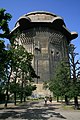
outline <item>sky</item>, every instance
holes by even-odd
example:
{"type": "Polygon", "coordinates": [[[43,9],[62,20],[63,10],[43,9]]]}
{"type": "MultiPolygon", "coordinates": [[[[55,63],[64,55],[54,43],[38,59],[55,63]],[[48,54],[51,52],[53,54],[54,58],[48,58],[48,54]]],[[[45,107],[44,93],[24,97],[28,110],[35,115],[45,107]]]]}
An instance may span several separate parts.
{"type": "Polygon", "coordinates": [[[78,37],[70,42],[73,43],[75,45],[76,49],[75,51],[79,53],[78,59],[80,59],[80,13],[79,15],[80,11],[80,0],[0,0],[0,8],[5,8],[6,10],[6,12],[10,13],[12,16],[12,18],[10,22],[9,23],[9,27],[11,31],[13,29],[15,24],[19,18],[20,17],[25,14],[30,13],[28,12],[39,11],[47,11],[53,13],[62,17],[63,18],[67,28],[72,32],[73,31],[74,31],[78,33],[78,37]]]}

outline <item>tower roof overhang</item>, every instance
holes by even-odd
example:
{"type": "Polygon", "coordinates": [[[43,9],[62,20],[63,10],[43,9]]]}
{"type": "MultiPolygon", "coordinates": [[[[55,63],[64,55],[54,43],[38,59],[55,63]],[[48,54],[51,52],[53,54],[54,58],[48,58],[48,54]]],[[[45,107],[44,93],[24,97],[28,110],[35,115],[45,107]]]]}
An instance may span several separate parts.
{"type": "Polygon", "coordinates": [[[62,17],[59,16],[48,12],[40,11],[36,11],[38,12],[33,12],[26,14],[19,18],[17,22],[16,23],[14,29],[10,32],[12,33],[18,29],[20,29],[22,32],[22,30],[26,30],[26,29],[38,26],[47,26],[51,28],[53,28],[61,32],[66,36],[68,43],[72,40],[78,37],[78,33],[76,32],[70,32],[67,28],[62,17]]]}

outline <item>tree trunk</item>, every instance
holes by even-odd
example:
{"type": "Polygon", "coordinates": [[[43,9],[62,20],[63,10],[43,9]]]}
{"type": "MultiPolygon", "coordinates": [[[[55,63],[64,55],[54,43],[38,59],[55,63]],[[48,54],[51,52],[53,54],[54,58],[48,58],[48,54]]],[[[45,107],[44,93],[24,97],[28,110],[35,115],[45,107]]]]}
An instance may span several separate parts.
{"type": "MultiPolygon", "coordinates": [[[[14,93],[14,105],[16,105],[16,90],[14,93]]],[[[18,70],[16,68],[16,74],[15,79],[15,83],[16,85],[17,74],[18,70]]]]}
{"type": "Polygon", "coordinates": [[[21,93],[21,97],[20,101],[22,104],[23,94],[23,80],[22,83],[21,90],[22,88],[21,93]]]}
{"type": "Polygon", "coordinates": [[[16,92],[14,92],[14,105],[16,105],[16,92]]]}
{"type": "Polygon", "coordinates": [[[7,84],[6,82],[7,87],[6,92],[5,98],[6,96],[5,101],[5,105],[3,106],[7,107],[7,105],[9,98],[8,91],[9,93],[9,85],[10,77],[12,73],[12,68],[11,66],[11,71],[9,76],[8,79],[7,84]]]}
{"type": "Polygon", "coordinates": [[[77,96],[75,97],[74,98],[75,109],[78,109],[79,107],[78,101],[78,97],[77,96]]]}
{"type": "Polygon", "coordinates": [[[26,102],[26,97],[24,95],[24,102],[26,102]]]}
{"type": "Polygon", "coordinates": [[[65,104],[68,105],[69,103],[68,98],[69,97],[65,95],[65,104]]]}
{"type": "Polygon", "coordinates": [[[8,99],[9,99],[8,94],[8,87],[6,91],[5,102],[5,107],[7,107],[8,99]]]}
{"type": "Polygon", "coordinates": [[[26,80],[24,75],[24,102],[26,102],[26,80]]]}
{"type": "Polygon", "coordinates": [[[59,96],[57,96],[57,102],[59,102],[59,96]]]}
{"type": "Polygon", "coordinates": [[[24,72],[22,72],[22,79],[21,90],[21,98],[20,102],[22,103],[23,95],[23,89],[24,77],[24,72]]]}

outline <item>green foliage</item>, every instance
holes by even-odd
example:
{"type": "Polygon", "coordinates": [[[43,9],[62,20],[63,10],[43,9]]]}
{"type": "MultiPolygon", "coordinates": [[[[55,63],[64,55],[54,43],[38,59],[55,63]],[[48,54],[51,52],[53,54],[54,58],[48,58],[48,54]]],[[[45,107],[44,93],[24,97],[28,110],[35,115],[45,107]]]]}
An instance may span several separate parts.
{"type": "Polygon", "coordinates": [[[79,77],[80,67],[79,68],[80,64],[79,60],[76,60],[76,55],[78,55],[78,53],[75,53],[75,46],[72,44],[70,44],[69,49],[69,58],[70,62],[71,74],[71,85],[70,94],[72,97],[79,96],[80,94],[80,81],[79,77]]]}
{"type": "Polygon", "coordinates": [[[14,92],[19,93],[20,91],[20,85],[21,84],[17,83],[12,82],[11,84],[10,82],[10,93],[16,93],[14,92]]]}
{"type": "Polygon", "coordinates": [[[73,81],[70,87],[69,96],[71,98],[78,96],[79,96],[80,92],[80,83],[77,83],[77,81],[74,85],[73,83],[73,81]]]}
{"type": "MultiPolygon", "coordinates": [[[[9,60],[8,57],[9,59],[8,55],[9,55],[7,50],[5,50],[5,45],[3,40],[0,40],[0,79],[4,79],[2,80],[6,79],[6,75],[7,75],[6,71],[8,67],[9,60]]],[[[4,13],[6,12],[6,10],[2,8],[1,10],[0,8],[0,38],[4,38],[2,39],[7,38],[9,38],[9,31],[10,31],[8,26],[8,22],[10,21],[12,16],[8,13],[4,13]]]]}
{"type": "Polygon", "coordinates": [[[54,79],[49,82],[49,88],[53,93],[55,96],[63,96],[67,95],[69,91],[70,81],[70,71],[68,65],[65,61],[61,61],[57,67],[56,69],[55,76],[56,77],[52,78],[54,79]]]}
{"type": "Polygon", "coordinates": [[[0,40],[0,55],[2,51],[3,52],[5,47],[4,42],[3,40],[0,40]]]}
{"type": "Polygon", "coordinates": [[[30,96],[32,93],[32,91],[36,90],[36,86],[34,85],[29,84],[29,85],[26,86],[24,90],[25,90],[25,92],[26,96],[30,96]]]}
{"type": "Polygon", "coordinates": [[[11,19],[12,18],[11,14],[7,13],[5,13],[6,10],[2,8],[1,10],[0,8],[0,30],[2,30],[0,34],[0,37],[3,38],[9,38],[9,34],[10,30],[9,31],[8,23],[11,19]]]}
{"type": "Polygon", "coordinates": [[[13,47],[12,52],[12,67],[14,72],[16,69],[19,69],[18,73],[19,71],[26,72],[24,73],[29,75],[29,77],[27,76],[29,78],[33,78],[38,76],[36,75],[34,70],[31,64],[31,63],[33,56],[32,54],[27,52],[23,46],[17,46],[17,47],[15,50],[13,47]]]}
{"type": "Polygon", "coordinates": [[[0,41],[0,79],[3,79],[4,71],[4,67],[5,59],[4,61],[5,49],[4,51],[5,46],[3,41],[0,41]]]}
{"type": "Polygon", "coordinates": [[[75,48],[73,44],[70,45],[68,51],[69,49],[69,62],[63,61],[60,62],[57,67],[55,72],[55,76],[49,83],[49,89],[53,92],[54,96],[59,96],[63,97],[61,96],[66,96],[71,99],[72,98],[74,97],[75,106],[78,106],[78,100],[77,96],[80,96],[80,77],[79,79],[80,71],[80,66],[79,68],[80,63],[78,59],[76,62],[75,58],[77,54],[78,55],[79,54],[74,52],[75,48]]]}
{"type": "Polygon", "coordinates": [[[4,44],[3,40],[0,40],[0,80],[1,82],[2,83],[3,80],[3,85],[1,84],[0,86],[0,90],[2,91],[2,87],[3,87],[3,92],[6,91],[6,97],[7,97],[6,101],[5,106],[7,106],[8,97],[8,93],[9,91],[12,95],[14,92],[15,100],[16,102],[16,93],[19,94],[27,95],[31,95],[32,91],[36,89],[36,86],[31,85],[32,79],[38,76],[36,75],[31,63],[33,58],[33,55],[32,54],[27,52],[24,48],[23,46],[19,46],[18,43],[16,46],[15,41],[15,39],[20,33],[18,30],[17,33],[13,34],[10,34],[10,32],[9,28],[8,23],[11,19],[12,16],[8,13],[7,14],[5,9],[0,9],[0,38],[2,39],[6,38],[9,39],[10,43],[10,49],[6,50],[5,48],[5,44],[4,44]],[[11,78],[11,74],[13,77],[12,81],[10,80],[11,78]],[[20,80],[21,81],[17,81],[18,77],[20,80]]]}
{"type": "Polygon", "coordinates": [[[13,85],[11,82],[10,89],[11,94],[12,92],[14,93],[16,92],[20,97],[21,95],[21,99],[22,99],[24,95],[25,97],[31,95],[33,90],[37,88],[36,87],[31,85],[32,84],[28,84],[32,82],[32,78],[36,77],[38,75],[36,75],[34,70],[31,64],[31,63],[33,56],[32,54],[27,52],[23,46],[16,45],[16,49],[15,47],[11,47],[13,48],[10,50],[12,54],[11,59],[11,64],[13,73],[15,73],[15,76],[13,78],[13,85]],[[18,78],[20,78],[20,82],[19,80],[18,84],[16,83],[18,78]]]}
{"type": "Polygon", "coordinates": [[[44,81],[43,85],[43,89],[45,89],[45,90],[49,87],[48,82],[49,81],[44,81]]]}

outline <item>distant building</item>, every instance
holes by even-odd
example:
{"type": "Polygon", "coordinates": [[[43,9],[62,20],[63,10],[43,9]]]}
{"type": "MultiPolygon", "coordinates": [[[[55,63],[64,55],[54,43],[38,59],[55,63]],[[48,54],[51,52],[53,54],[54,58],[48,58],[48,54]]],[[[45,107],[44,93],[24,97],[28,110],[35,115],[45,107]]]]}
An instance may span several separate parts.
{"type": "Polygon", "coordinates": [[[79,35],[75,32],[71,32],[67,29],[63,19],[59,16],[48,12],[40,11],[35,11],[37,12],[32,12],[24,15],[20,17],[16,23],[16,24],[12,32],[17,32],[18,29],[19,31],[20,29],[21,33],[16,39],[16,41],[20,44],[22,44],[27,51],[32,53],[34,56],[32,63],[37,75],[40,76],[40,79],[35,79],[35,83],[38,85],[39,91],[37,92],[41,92],[42,88],[41,85],[42,87],[43,82],[49,80],[53,78],[54,74],[55,67],[56,65],[62,58],[67,57],[68,57],[68,54],[67,47],[71,40],[76,38],[79,35]]]}

